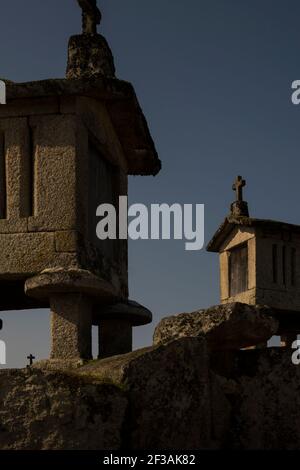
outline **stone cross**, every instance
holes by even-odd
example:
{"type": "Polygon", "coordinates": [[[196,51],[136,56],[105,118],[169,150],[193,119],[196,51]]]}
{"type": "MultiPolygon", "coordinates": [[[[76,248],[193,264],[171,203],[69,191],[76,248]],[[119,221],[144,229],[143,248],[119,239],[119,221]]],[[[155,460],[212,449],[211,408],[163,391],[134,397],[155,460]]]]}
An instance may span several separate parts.
{"type": "Polygon", "coordinates": [[[33,360],[35,359],[35,355],[34,357],[31,353],[28,357],[27,355],[27,359],[29,360],[30,364],[28,365],[32,366],[33,364],[33,360]]]}
{"type": "Polygon", "coordinates": [[[243,187],[247,186],[246,185],[246,181],[241,177],[243,176],[238,176],[235,181],[235,182],[232,187],[233,191],[237,192],[236,193],[236,201],[241,202],[243,201],[243,187]]]}
{"type": "Polygon", "coordinates": [[[97,25],[99,25],[101,21],[102,17],[100,10],[97,7],[97,0],[78,0],[79,5],[82,10],[82,30],[83,34],[90,34],[94,35],[97,34],[97,25]]]}

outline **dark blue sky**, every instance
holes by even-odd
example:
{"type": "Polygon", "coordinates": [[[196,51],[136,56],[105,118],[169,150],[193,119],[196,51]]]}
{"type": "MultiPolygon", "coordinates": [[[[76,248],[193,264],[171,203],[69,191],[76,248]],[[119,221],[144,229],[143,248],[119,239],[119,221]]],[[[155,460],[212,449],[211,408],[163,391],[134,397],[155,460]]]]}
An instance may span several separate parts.
{"type": "MultiPolygon", "coordinates": [[[[252,215],[299,223],[299,139],[300,107],[293,106],[290,101],[292,80],[300,79],[300,3],[296,0],[113,0],[98,1],[103,13],[102,30],[114,53],[118,77],[132,82],[149,123],[163,166],[162,172],[155,178],[130,177],[130,202],[204,203],[206,207],[206,242],[224,217],[233,198],[231,187],[234,177],[240,173],[248,180],[246,195],[252,215]]],[[[153,326],[135,330],[135,346],[150,344],[153,327],[164,315],[201,308],[219,302],[217,255],[204,252],[185,252],[183,242],[130,241],[130,296],[146,305],[154,312],[153,326]]],[[[27,81],[64,76],[68,37],[80,31],[80,11],[75,0],[15,0],[11,2],[1,2],[0,29],[0,76],[17,81],[27,81]]],[[[48,356],[49,342],[48,312],[3,313],[4,329],[0,336],[8,342],[8,366],[21,366],[30,351],[40,358],[48,356]]]]}

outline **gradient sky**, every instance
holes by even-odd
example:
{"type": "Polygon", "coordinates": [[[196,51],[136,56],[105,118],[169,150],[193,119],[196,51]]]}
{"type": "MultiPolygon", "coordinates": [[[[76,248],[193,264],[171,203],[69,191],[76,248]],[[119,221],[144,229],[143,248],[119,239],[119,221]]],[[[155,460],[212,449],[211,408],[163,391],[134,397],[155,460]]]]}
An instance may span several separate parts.
{"type": "MultiPolygon", "coordinates": [[[[234,177],[241,173],[247,180],[246,198],[252,215],[299,223],[300,215],[298,210],[300,161],[299,156],[299,132],[300,108],[291,104],[291,82],[300,78],[300,4],[297,0],[123,0],[98,0],[104,16],[100,31],[107,39],[114,54],[118,77],[133,83],[147,119],[163,165],[161,173],[156,177],[130,177],[130,203],[204,203],[206,208],[206,243],[226,214],[234,197],[231,187],[234,177]]],[[[162,316],[197,309],[219,303],[218,256],[204,252],[186,252],[182,241],[130,241],[129,266],[130,296],[150,308],[154,315],[153,325],[135,330],[135,347],[150,344],[153,328],[162,316]]],[[[64,77],[68,37],[81,31],[80,11],[76,0],[16,0],[7,3],[2,0],[0,19],[0,77],[16,81],[26,81],[64,77]]],[[[8,367],[22,367],[26,362],[26,357],[30,352],[40,359],[49,355],[49,320],[47,311],[1,313],[5,325],[0,337],[8,343],[8,367]]]]}

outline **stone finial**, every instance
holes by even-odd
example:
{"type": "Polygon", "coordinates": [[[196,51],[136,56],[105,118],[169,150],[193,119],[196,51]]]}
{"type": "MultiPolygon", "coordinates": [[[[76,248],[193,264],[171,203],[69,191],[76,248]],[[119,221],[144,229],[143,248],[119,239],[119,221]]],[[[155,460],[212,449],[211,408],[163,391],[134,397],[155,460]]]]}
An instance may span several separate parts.
{"type": "Polygon", "coordinates": [[[97,0],[77,0],[82,10],[82,30],[83,34],[97,34],[97,25],[99,25],[101,21],[102,17],[100,10],[97,7],[97,0]]]}
{"type": "Polygon", "coordinates": [[[77,0],[82,9],[83,25],[81,35],[72,36],[69,41],[68,50],[67,79],[77,79],[82,78],[87,79],[96,76],[115,77],[115,69],[113,55],[105,38],[101,35],[97,33],[97,25],[100,24],[102,16],[100,11],[97,7],[96,0],[77,0]]]}
{"type": "Polygon", "coordinates": [[[243,179],[242,176],[237,176],[237,177],[232,187],[233,191],[237,192],[236,193],[236,200],[235,202],[231,204],[231,211],[230,215],[236,217],[242,216],[247,217],[249,217],[249,213],[248,206],[247,202],[243,200],[243,189],[246,185],[246,180],[243,179]]]}
{"type": "Polygon", "coordinates": [[[239,202],[243,201],[243,189],[246,185],[246,181],[241,177],[243,176],[237,176],[237,177],[232,187],[233,191],[237,192],[236,193],[236,201],[240,201],[239,202]]]}

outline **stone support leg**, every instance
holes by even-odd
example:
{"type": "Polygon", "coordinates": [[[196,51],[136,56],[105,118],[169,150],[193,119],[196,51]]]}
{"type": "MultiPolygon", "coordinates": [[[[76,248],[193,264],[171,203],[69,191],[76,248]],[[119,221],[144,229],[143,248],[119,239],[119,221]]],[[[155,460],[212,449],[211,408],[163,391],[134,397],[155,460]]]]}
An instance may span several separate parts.
{"type": "Polygon", "coordinates": [[[112,356],[116,355],[125,354],[132,351],[132,324],[127,320],[112,319],[112,320],[103,319],[100,323],[99,328],[99,358],[103,358],[112,356]]]}
{"type": "Polygon", "coordinates": [[[91,304],[89,298],[81,294],[71,293],[61,293],[59,294],[52,294],[50,298],[51,318],[51,338],[52,342],[51,351],[51,359],[92,359],[91,346],[92,312],[91,304]]]}

